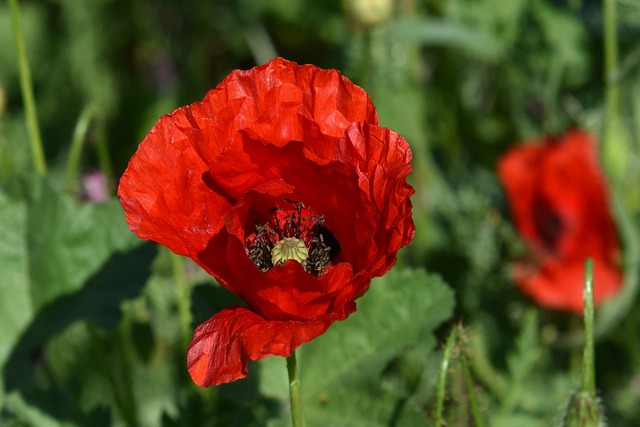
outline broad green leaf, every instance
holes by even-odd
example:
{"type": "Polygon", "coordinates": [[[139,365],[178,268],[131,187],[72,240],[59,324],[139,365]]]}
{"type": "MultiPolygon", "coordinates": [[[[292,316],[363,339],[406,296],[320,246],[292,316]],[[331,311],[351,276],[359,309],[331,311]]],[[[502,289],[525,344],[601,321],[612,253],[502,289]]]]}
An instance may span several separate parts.
{"type": "Polygon", "coordinates": [[[66,393],[75,406],[85,415],[103,408],[109,408],[112,418],[110,425],[158,425],[164,412],[175,416],[179,383],[183,367],[177,363],[172,353],[162,349],[159,345],[154,348],[154,353],[150,360],[140,360],[132,349],[132,343],[137,337],[131,336],[133,330],[126,330],[133,325],[128,322],[122,322],[116,331],[109,333],[98,331],[85,323],[77,322],[61,334],[52,339],[46,349],[48,365],[58,384],[66,393]]]}
{"type": "MultiPolygon", "coordinates": [[[[358,302],[358,311],[344,321],[334,325],[322,336],[303,346],[297,351],[302,383],[303,409],[308,426],[375,426],[398,425],[418,426],[427,424],[426,417],[403,397],[382,386],[384,372],[391,362],[407,350],[426,340],[436,344],[430,333],[442,322],[451,316],[454,303],[452,291],[437,277],[428,275],[422,271],[393,271],[382,278],[374,280],[369,291],[358,302]]],[[[270,358],[260,363],[261,380],[260,388],[265,395],[280,398],[285,406],[288,396],[285,362],[283,358],[270,358]]],[[[275,421],[273,425],[285,425],[286,416],[280,421],[275,421]]]]}
{"type": "Polygon", "coordinates": [[[40,355],[46,341],[77,320],[88,320],[103,327],[113,327],[120,316],[119,307],[121,302],[138,294],[148,275],[148,270],[155,251],[151,245],[143,245],[126,226],[122,209],[115,200],[102,204],[81,203],[52,189],[46,181],[35,178],[27,180],[13,180],[0,190],[0,322],[0,365],[2,369],[0,391],[34,387],[34,368],[41,362],[40,355]]]}

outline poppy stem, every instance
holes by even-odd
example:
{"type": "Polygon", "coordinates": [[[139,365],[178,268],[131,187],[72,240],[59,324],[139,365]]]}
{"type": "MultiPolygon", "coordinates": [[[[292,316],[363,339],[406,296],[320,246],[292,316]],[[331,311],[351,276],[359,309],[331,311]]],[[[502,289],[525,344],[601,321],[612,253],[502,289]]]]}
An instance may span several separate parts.
{"type": "Polygon", "coordinates": [[[80,165],[83,146],[89,127],[91,121],[94,114],[94,109],[92,105],[88,105],[83,109],[74,129],[71,145],[68,158],[66,174],[66,190],[71,194],[75,193],[80,165]]]}
{"type": "Polygon", "coordinates": [[[39,175],[44,175],[47,169],[37,116],[33,90],[32,79],[27,56],[25,43],[20,21],[19,10],[17,0],[7,0],[11,11],[12,27],[16,45],[18,61],[21,91],[24,104],[28,132],[30,137],[31,149],[31,155],[34,168],[39,175]]]}
{"type": "Polygon", "coordinates": [[[594,312],[593,289],[593,261],[590,257],[585,264],[584,295],[584,316],[585,338],[582,366],[582,383],[581,392],[595,393],[596,388],[595,383],[595,365],[594,342],[594,312]]]}
{"type": "Polygon", "coordinates": [[[436,402],[436,410],[434,426],[438,427],[442,426],[444,403],[446,392],[446,380],[449,368],[449,364],[452,357],[454,346],[457,340],[457,329],[453,328],[446,342],[445,348],[442,360],[437,389],[436,402]]]}
{"type": "Polygon", "coordinates": [[[188,348],[191,340],[192,333],[191,324],[192,320],[191,307],[191,303],[190,299],[191,295],[191,289],[184,270],[184,259],[179,255],[174,254],[173,252],[167,251],[171,258],[173,274],[174,279],[177,285],[177,305],[180,322],[184,348],[188,348]]]}
{"type": "Polygon", "coordinates": [[[96,114],[95,128],[94,133],[95,137],[96,151],[98,162],[100,169],[105,176],[107,183],[108,195],[115,195],[114,178],[114,174],[107,139],[105,124],[105,117],[101,114],[96,114]]]}
{"type": "Polygon", "coordinates": [[[619,90],[617,29],[616,10],[616,0],[603,0],[604,30],[604,53],[605,57],[604,66],[604,70],[606,86],[605,101],[606,115],[607,125],[610,125],[612,118],[617,117],[619,110],[619,101],[620,97],[619,90]]]}
{"type": "MultiPolygon", "coordinates": [[[[460,354],[460,363],[467,391],[467,394],[471,411],[471,415],[474,422],[475,427],[484,427],[484,424],[475,390],[475,385],[472,377],[466,352],[466,349],[461,349],[460,354]]],[[[460,334],[463,332],[460,325],[460,334]]]]}
{"type": "Polygon", "coordinates": [[[296,355],[294,350],[291,355],[287,359],[287,368],[289,380],[289,385],[291,409],[292,425],[294,427],[302,427],[303,425],[302,411],[300,399],[300,383],[296,355]]]}
{"type": "Polygon", "coordinates": [[[598,318],[595,327],[595,336],[601,337],[610,333],[632,309],[637,296],[640,291],[640,232],[636,228],[631,213],[625,205],[619,191],[613,190],[611,194],[617,223],[619,227],[625,258],[624,282],[618,295],[613,299],[604,303],[600,306],[598,318]]]}

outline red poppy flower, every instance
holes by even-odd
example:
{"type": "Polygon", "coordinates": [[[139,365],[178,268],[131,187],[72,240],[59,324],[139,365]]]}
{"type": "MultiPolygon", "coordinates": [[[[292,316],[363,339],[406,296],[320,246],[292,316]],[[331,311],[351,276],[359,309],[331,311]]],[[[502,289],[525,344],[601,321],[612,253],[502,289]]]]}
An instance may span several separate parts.
{"type": "Polygon", "coordinates": [[[196,384],[206,386],[229,382],[246,376],[248,359],[256,360],[272,355],[289,356],[296,347],[323,333],[334,321],[343,320],[356,309],[355,300],[366,292],[372,278],[386,273],[395,262],[398,250],[409,243],[414,233],[410,197],[414,190],[405,181],[410,172],[411,150],[403,138],[389,129],[378,126],[376,110],[366,92],[335,71],[278,59],[247,71],[234,71],[200,103],[191,104],[161,118],[142,142],[121,179],[118,192],[130,227],[140,237],[158,242],[178,254],[192,258],[223,286],[245,301],[248,307],[232,306],[216,314],[196,329],[187,357],[188,370],[196,384]]]}
{"type": "Polygon", "coordinates": [[[515,277],[523,292],[529,295],[542,306],[581,313],[583,306],[584,261],[589,257],[594,258],[594,299],[596,304],[618,292],[622,275],[618,265],[619,245],[616,229],[609,205],[606,185],[598,164],[595,141],[586,133],[574,129],[560,138],[552,138],[542,141],[531,141],[527,144],[512,148],[499,162],[498,169],[500,178],[505,188],[517,229],[531,248],[531,259],[517,265],[515,277]]]}

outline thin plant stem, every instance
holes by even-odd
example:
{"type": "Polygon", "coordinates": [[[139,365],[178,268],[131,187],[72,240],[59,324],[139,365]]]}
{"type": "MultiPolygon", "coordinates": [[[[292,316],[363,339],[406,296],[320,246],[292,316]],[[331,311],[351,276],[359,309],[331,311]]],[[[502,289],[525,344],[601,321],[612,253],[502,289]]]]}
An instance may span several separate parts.
{"type": "Polygon", "coordinates": [[[466,354],[462,350],[460,357],[460,362],[467,390],[467,395],[468,395],[472,418],[474,422],[475,427],[484,427],[483,421],[475,390],[475,386],[471,374],[466,354]]]}
{"type": "Polygon", "coordinates": [[[17,0],[8,0],[9,6],[11,10],[11,16],[13,32],[17,51],[20,81],[21,90],[25,109],[27,128],[30,136],[31,154],[34,168],[38,174],[44,175],[47,169],[38,121],[37,117],[36,106],[34,98],[32,81],[20,19],[19,10],[17,0]]]}
{"type": "Polygon", "coordinates": [[[584,317],[585,339],[582,366],[582,392],[595,393],[596,388],[595,383],[595,364],[594,341],[594,312],[593,289],[593,272],[594,266],[593,261],[590,257],[585,264],[584,295],[584,317]]]}
{"type": "Polygon", "coordinates": [[[115,194],[114,178],[114,174],[108,146],[105,124],[105,119],[102,114],[96,114],[95,129],[95,135],[96,151],[99,165],[101,170],[105,177],[109,194],[115,194]]]}
{"type": "Polygon", "coordinates": [[[621,290],[618,296],[602,305],[599,310],[595,333],[597,337],[601,337],[609,333],[619,324],[622,319],[632,308],[640,289],[640,233],[634,223],[631,215],[624,204],[621,195],[615,189],[612,193],[612,200],[621,237],[624,249],[625,261],[624,282],[621,290]]]}
{"type": "Polygon", "coordinates": [[[302,411],[300,399],[300,386],[299,373],[295,351],[287,358],[287,367],[289,382],[289,386],[291,409],[292,427],[302,427],[303,425],[302,411]]]}
{"type": "Polygon", "coordinates": [[[457,339],[457,329],[453,328],[446,342],[445,348],[442,360],[437,389],[435,421],[434,426],[439,427],[442,425],[443,415],[444,401],[446,393],[446,380],[449,366],[452,356],[455,343],[457,339]]]}
{"type": "Polygon", "coordinates": [[[109,354],[98,332],[97,328],[89,323],[86,323],[87,329],[89,334],[92,346],[95,353],[96,366],[101,370],[108,383],[114,398],[115,404],[126,424],[134,427],[139,425],[135,411],[133,401],[120,386],[115,374],[112,369],[105,355],[109,354]]]}
{"type": "Polygon", "coordinates": [[[192,319],[190,298],[191,290],[184,271],[184,258],[171,252],[170,251],[174,280],[176,281],[177,289],[177,305],[183,339],[183,344],[184,348],[188,348],[191,338],[191,325],[192,319]]]}
{"type": "Polygon", "coordinates": [[[612,121],[618,116],[620,95],[619,94],[618,61],[617,26],[616,12],[616,0],[603,0],[604,28],[604,54],[605,58],[604,65],[604,71],[606,87],[605,101],[606,103],[606,124],[607,128],[611,125],[612,121]]]}
{"type": "Polygon", "coordinates": [[[66,179],[66,190],[71,193],[75,191],[78,175],[78,173],[82,150],[91,119],[95,110],[90,104],[83,109],[74,130],[67,164],[66,179]]]}

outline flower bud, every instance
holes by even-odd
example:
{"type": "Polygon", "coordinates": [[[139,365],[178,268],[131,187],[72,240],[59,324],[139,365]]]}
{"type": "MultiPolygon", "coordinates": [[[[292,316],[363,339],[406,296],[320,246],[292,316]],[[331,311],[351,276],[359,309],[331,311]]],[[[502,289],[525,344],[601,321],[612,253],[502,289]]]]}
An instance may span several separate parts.
{"type": "Polygon", "coordinates": [[[359,24],[365,26],[374,26],[389,20],[392,15],[393,4],[392,0],[344,0],[344,7],[348,15],[352,18],[359,24]]]}
{"type": "Polygon", "coordinates": [[[582,391],[574,394],[569,401],[566,414],[563,423],[563,427],[602,427],[606,426],[604,412],[599,404],[597,396],[594,393],[582,391]]]}
{"type": "Polygon", "coordinates": [[[610,180],[615,184],[622,182],[629,173],[631,165],[629,161],[631,157],[632,149],[632,143],[628,130],[620,117],[614,116],[609,121],[605,129],[602,151],[602,159],[604,167],[610,180]]]}

